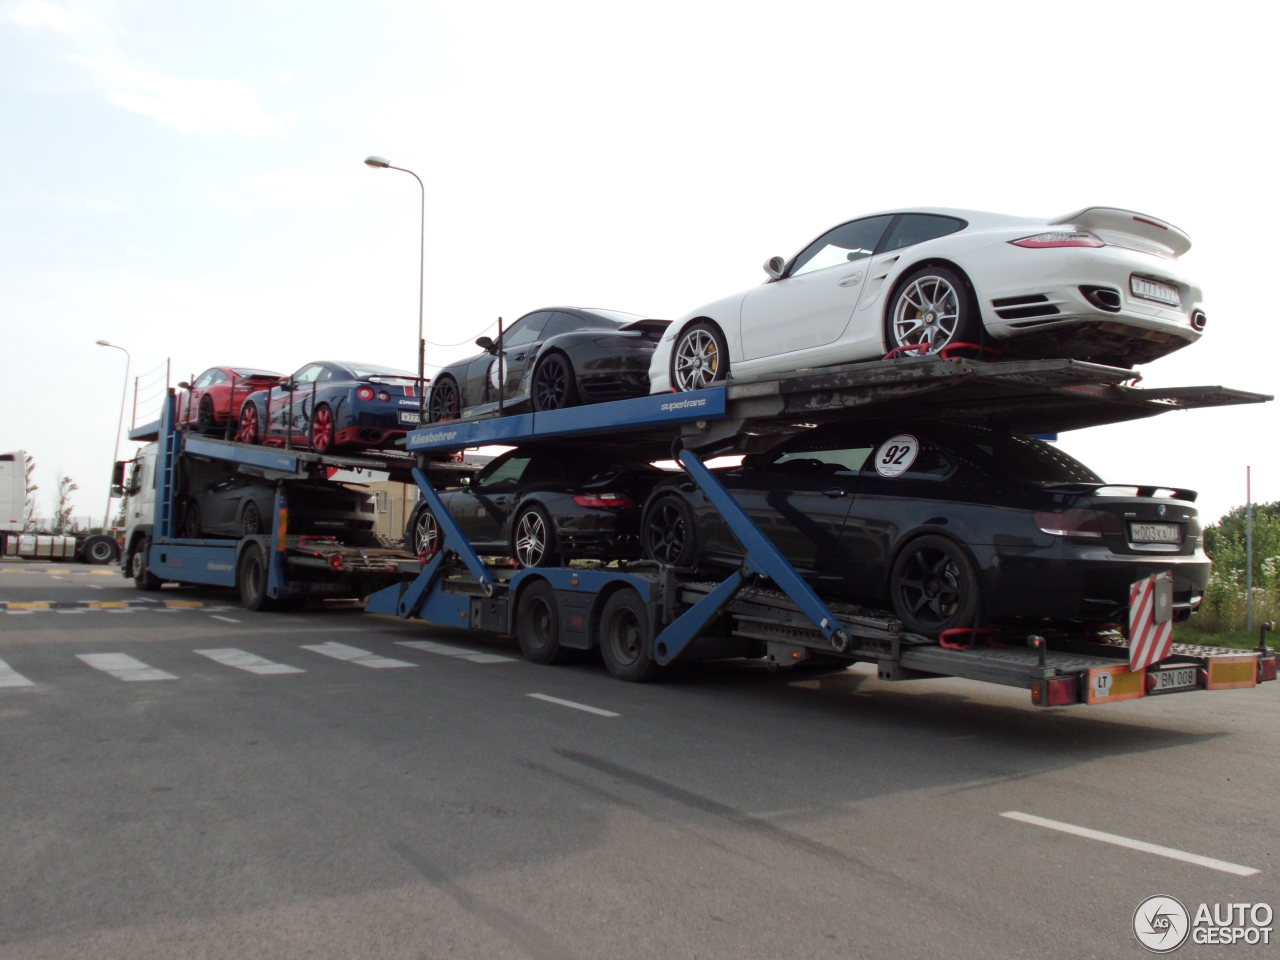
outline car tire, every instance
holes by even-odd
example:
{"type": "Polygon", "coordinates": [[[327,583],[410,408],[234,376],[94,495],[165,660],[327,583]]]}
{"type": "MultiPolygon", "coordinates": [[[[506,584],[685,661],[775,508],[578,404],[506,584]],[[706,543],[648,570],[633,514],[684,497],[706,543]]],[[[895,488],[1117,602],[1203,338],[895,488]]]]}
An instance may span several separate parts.
{"type": "Polygon", "coordinates": [[[979,581],[974,563],[964,549],[946,537],[931,534],[917,537],[906,544],[899,552],[893,563],[890,576],[890,599],[895,612],[911,632],[935,638],[947,630],[974,626],[981,608],[979,581]]]}
{"type": "Polygon", "coordinates": [[[541,358],[534,369],[531,386],[531,395],[533,410],[538,411],[554,410],[577,405],[579,401],[579,393],[574,370],[567,356],[558,352],[552,352],[541,358]]]}
{"type": "Polygon", "coordinates": [[[657,497],[646,506],[641,527],[643,557],[678,568],[689,568],[695,566],[698,555],[697,526],[693,509],[681,495],[668,493],[657,497]]]}
{"type": "Polygon", "coordinates": [[[670,364],[670,380],[672,388],[679,392],[701,389],[726,379],[729,371],[729,356],[724,335],[716,325],[706,321],[698,321],[687,326],[680,332],[673,346],[670,364]]]}
{"type": "Polygon", "coordinates": [[[235,440],[242,443],[251,444],[257,444],[261,442],[261,423],[258,410],[255,404],[248,402],[243,406],[238,419],[238,425],[235,440]]]}
{"type": "Polygon", "coordinates": [[[118,550],[117,542],[110,536],[100,534],[87,537],[82,546],[81,553],[85,563],[93,565],[104,565],[116,559],[118,550]]]}
{"type": "Polygon", "coordinates": [[[195,426],[197,431],[202,434],[209,434],[214,432],[216,424],[212,399],[206,395],[200,400],[195,426]]]}
{"type": "Polygon", "coordinates": [[[521,509],[517,514],[511,528],[511,555],[521,567],[556,566],[561,563],[561,556],[557,546],[557,537],[555,527],[547,511],[537,504],[521,509]]]}
{"type": "Polygon", "coordinates": [[[664,668],[653,659],[652,642],[649,627],[649,611],[637,592],[628,586],[611,593],[599,615],[597,641],[602,658],[609,673],[618,679],[630,682],[646,682],[660,676],[664,668]]]}
{"type": "Polygon", "coordinates": [[[968,279],[956,269],[940,266],[932,266],[914,270],[901,282],[889,304],[886,320],[886,342],[889,350],[928,344],[927,351],[906,351],[909,355],[918,352],[925,355],[938,353],[950,344],[962,342],[979,344],[982,333],[978,309],[968,279]]]}
{"type": "Polygon", "coordinates": [[[429,423],[455,419],[459,416],[462,404],[457,383],[452,377],[447,375],[439,377],[432,385],[427,410],[429,423]]]}
{"type": "Polygon", "coordinates": [[[439,523],[430,508],[424,504],[412,514],[405,535],[405,542],[409,552],[419,555],[433,555],[441,550],[443,539],[439,523]]]}
{"type": "Polygon", "coordinates": [[[254,502],[248,501],[242,511],[240,528],[242,536],[258,535],[264,532],[260,511],[254,502]]]}
{"type": "Polygon", "coordinates": [[[518,643],[524,657],[532,663],[547,665],[566,663],[574,653],[560,645],[560,622],[557,599],[553,588],[544,580],[539,579],[531,583],[520,593],[516,617],[516,630],[518,643]]]}
{"type": "Polygon", "coordinates": [[[148,565],[148,555],[151,542],[149,538],[142,538],[134,543],[129,556],[129,572],[138,590],[150,592],[159,590],[163,582],[151,572],[148,565]]]}
{"type": "Polygon", "coordinates": [[[315,407],[312,415],[308,433],[311,448],[315,453],[322,454],[332,453],[335,448],[335,433],[336,427],[332,410],[327,404],[320,404],[315,407]]]}
{"type": "Polygon", "coordinates": [[[200,510],[198,504],[195,500],[188,500],[184,509],[180,536],[185,539],[198,539],[201,534],[201,523],[200,510]]]}

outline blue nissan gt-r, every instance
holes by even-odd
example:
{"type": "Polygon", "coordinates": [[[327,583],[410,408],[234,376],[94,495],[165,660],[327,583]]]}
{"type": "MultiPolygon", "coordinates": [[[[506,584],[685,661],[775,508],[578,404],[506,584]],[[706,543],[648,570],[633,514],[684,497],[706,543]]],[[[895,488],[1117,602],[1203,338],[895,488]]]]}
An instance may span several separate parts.
{"type": "Polygon", "coordinates": [[[385,448],[420,422],[420,400],[416,376],[409,372],[366,363],[320,361],[309,363],[277,385],[251,394],[240,408],[236,438],[241,442],[277,446],[307,446],[319,453],[333,452],[341,448],[385,448]]]}

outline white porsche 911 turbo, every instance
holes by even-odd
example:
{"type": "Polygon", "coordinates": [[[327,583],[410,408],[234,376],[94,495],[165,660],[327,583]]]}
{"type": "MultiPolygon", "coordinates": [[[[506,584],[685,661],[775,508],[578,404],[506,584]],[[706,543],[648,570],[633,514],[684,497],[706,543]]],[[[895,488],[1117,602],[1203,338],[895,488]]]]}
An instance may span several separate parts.
{"type": "Polygon", "coordinates": [[[944,209],[884,212],[844,223],[819,237],[788,261],[776,256],[764,264],[770,278],[763,285],[701,307],[669,325],[653,355],[649,373],[652,393],[698,389],[729,377],[745,379],[846,362],[969,349],[985,358],[1072,358],[1125,367],[1148,362],[1198,340],[1205,325],[1200,289],[1181,274],[1176,260],[1191,247],[1187,234],[1156,218],[1114,208],[1094,207],[1050,220],[944,209]]]}

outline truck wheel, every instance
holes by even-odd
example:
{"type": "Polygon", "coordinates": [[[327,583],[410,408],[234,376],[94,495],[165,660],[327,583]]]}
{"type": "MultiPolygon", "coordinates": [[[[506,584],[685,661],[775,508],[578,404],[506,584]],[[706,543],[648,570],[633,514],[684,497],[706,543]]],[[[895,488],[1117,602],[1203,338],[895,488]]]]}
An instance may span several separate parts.
{"type": "Polygon", "coordinates": [[[556,566],[562,561],[556,546],[556,535],[553,523],[545,509],[537,505],[531,505],[519,513],[512,528],[511,554],[522,567],[556,566]]]}
{"type": "Polygon", "coordinates": [[[937,638],[944,630],[972,626],[980,610],[978,577],[973,562],[962,548],[947,538],[935,535],[923,535],[909,542],[894,561],[890,577],[890,598],[895,612],[911,632],[937,638]]]}
{"type": "Polygon", "coordinates": [[[658,677],[664,669],[653,660],[648,610],[636,591],[628,587],[614,592],[606,602],[600,616],[598,643],[606,668],[617,679],[633,682],[645,682],[658,677]]]}
{"type": "Polygon", "coordinates": [[[545,580],[537,580],[524,589],[520,595],[516,621],[517,638],[522,652],[526,659],[537,664],[560,664],[568,661],[573,652],[562,647],[559,641],[560,625],[557,600],[553,589],[545,580]]]}
{"type": "Polygon", "coordinates": [[[114,539],[105,535],[95,535],[87,538],[84,542],[82,549],[82,555],[86,564],[101,565],[109,563],[115,560],[117,555],[117,545],[114,539]]]}
{"type": "Polygon", "coordinates": [[[149,570],[148,561],[150,538],[145,538],[135,542],[129,560],[129,571],[137,588],[142,591],[155,591],[160,589],[163,582],[149,570]]]}
{"type": "Polygon", "coordinates": [[[671,566],[688,568],[694,566],[697,558],[697,528],[692,508],[680,495],[663,495],[647,506],[642,524],[642,550],[645,557],[671,566]]]}
{"type": "Polygon", "coordinates": [[[295,609],[302,604],[295,598],[280,599],[267,596],[268,580],[268,568],[266,554],[262,546],[256,543],[250,543],[244,548],[237,566],[236,584],[242,604],[247,610],[264,612],[287,609],[295,609]]]}

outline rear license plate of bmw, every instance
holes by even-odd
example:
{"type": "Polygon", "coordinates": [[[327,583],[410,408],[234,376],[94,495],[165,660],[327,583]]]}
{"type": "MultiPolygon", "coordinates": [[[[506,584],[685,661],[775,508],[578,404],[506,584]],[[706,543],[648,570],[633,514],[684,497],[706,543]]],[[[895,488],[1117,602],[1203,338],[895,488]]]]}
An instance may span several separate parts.
{"type": "Polygon", "coordinates": [[[1198,681],[1198,671],[1196,667],[1179,667],[1151,670],[1147,672],[1149,687],[1148,694],[1169,693],[1195,689],[1199,686],[1198,681]]]}
{"type": "Polygon", "coordinates": [[[1130,523],[1130,541],[1136,543],[1178,543],[1182,540],[1180,528],[1177,524],[1161,523],[1130,523]]]}
{"type": "Polygon", "coordinates": [[[1140,276],[1131,276],[1131,292],[1137,297],[1176,307],[1182,305],[1178,289],[1172,285],[1140,276]]]}

